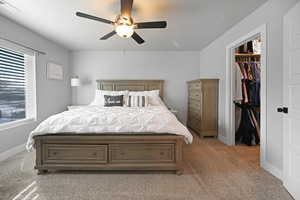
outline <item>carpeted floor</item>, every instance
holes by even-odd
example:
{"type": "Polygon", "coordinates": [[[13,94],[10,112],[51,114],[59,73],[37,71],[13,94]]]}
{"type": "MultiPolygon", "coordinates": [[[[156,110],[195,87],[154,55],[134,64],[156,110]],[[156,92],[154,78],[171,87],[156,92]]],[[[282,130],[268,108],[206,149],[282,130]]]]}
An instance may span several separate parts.
{"type": "Polygon", "coordinates": [[[224,145],[214,139],[207,139],[201,140],[196,136],[193,145],[185,145],[184,150],[185,171],[183,175],[178,176],[170,172],[78,172],[70,172],[50,173],[46,175],[38,176],[33,168],[34,164],[34,154],[25,152],[19,154],[1,163],[0,164],[0,199],[5,200],[118,200],[217,200],[237,200],[241,199],[246,200],[290,200],[292,199],[283,187],[280,181],[259,167],[259,148],[242,146],[230,147],[224,145]]]}

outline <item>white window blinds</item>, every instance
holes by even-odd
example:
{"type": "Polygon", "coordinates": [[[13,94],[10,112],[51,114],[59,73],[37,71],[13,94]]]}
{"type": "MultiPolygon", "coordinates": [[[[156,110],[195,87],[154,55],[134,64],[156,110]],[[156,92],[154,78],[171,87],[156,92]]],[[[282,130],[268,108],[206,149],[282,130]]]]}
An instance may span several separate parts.
{"type": "Polygon", "coordinates": [[[0,47],[0,124],[25,118],[26,117],[25,104],[25,55],[17,52],[0,47]]]}

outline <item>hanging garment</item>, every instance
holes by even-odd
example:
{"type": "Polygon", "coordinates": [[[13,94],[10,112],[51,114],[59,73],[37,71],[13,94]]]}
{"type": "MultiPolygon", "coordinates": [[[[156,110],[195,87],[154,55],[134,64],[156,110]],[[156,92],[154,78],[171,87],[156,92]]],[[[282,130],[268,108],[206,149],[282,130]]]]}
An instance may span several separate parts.
{"type": "Polygon", "coordinates": [[[245,80],[246,91],[245,91],[247,95],[247,102],[245,103],[251,103],[253,90],[253,81],[251,80],[247,80],[249,79],[245,80]]]}
{"type": "Polygon", "coordinates": [[[249,62],[251,63],[244,62],[239,65],[242,73],[242,75],[245,81],[242,81],[243,102],[245,103],[249,103],[257,105],[260,105],[260,76],[259,69],[256,63],[254,62],[249,62]]]}
{"type": "Polygon", "coordinates": [[[258,136],[259,140],[260,138],[260,125],[258,120],[255,114],[255,110],[253,109],[250,110],[251,117],[257,132],[258,136]]]}
{"type": "MultiPolygon", "coordinates": [[[[235,66],[239,67],[240,71],[241,71],[242,79],[240,83],[239,84],[237,80],[236,84],[239,85],[241,85],[242,99],[242,100],[244,103],[248,103],[249,101],[247,88],[246,83],[247,77],[248,79],[247,71],[245,69],[245,63],[236,63],[239,64],[235,66]]],[[[240,77],[236,78],[239,79],[239,78],[240,77]]],[[[235,86],[237,87],[239,86],[235,86]]]]}
{"type": "Polygon", "coordinates": [[[243,64],[244,63],[237,63],[241,73],[242,77],[242,79],[247,79],[243,64]]]}
{"type": "Polygon", "coordinates": [[[242,111],[243,110],[239,107],[236,107],[235,110],[235,131],[236,133],[241,123],[242,111]]]}
{"type": "Polygon", "coordinates": [[[256,103],[256,91],[257,93],[256,88],[256,82],[252,80],[249,80],[248,83],[249,99],[250,97],[249,103],[254,104],[256,103]]]}
{"type": "Polygon", "coordinates": [[[241,121],[240,125],[236,133],[236,141],[237,143],[240,142],[245,144],[249,146],[252,146],[253,144],[252,142],[254,137],[257,141],[256,137],[257,137],[256,129],[253,125],[251,121],[250,116],[248,111],[248,107],[244,105],[238,105],[240,106],[242,110],[242,114],[241,121]]]}
{"type": "Polygon", "coordinates": [[[254,76],[254,72],[253,74],[251,63],[245,63],[247,71],[248,80],[254,80],[255,79],[254,76]]]}
{"type": "MultiPolygon", "coordinates": [[[[256,132],[252,135],[251,136],[251,145],[254,146],[258,144],[257,137],[256,136],[256,132]]],[[[252,126],[256,129],[254,121],[251,115],[251,110],[249,107],[247,110],[248,116],[250,120],[252,126]]]]}
{"type": "Polygon", "coordinates": [[[261,87],[261,83],[257,81],[255,81],[255,88],[253,92],[253,96],[252,100],[254,105],[260,105],[260,101],[261,97],[260,93],[261,87]]]}
{"type": "Polygon", "coordinates": [[[254,80],[256,80],[258,73],[257,75],[256,64],[255,62],[251,62],[250,67],[251,65],[251,72],[254,80]]]}
{"type": "Polygon", "coordinates": [[[238,63],[235,63],[235,67],[234,67],[236,83],[235,84],[235,101],[242,101],[243,99],[243,94],[242,81],[243,77],[240,67],[238,63]]]}
{"type": "Polygon", "coordinates": [[[249,94],[248,96],[247,81],[247,79],[243,79],[242,81],[243,93],[243,103],[249,103],[249,97],[248,99],[249,94]]]}
{"type": "Polygon", "coordinates": [[[259,77],[260,77],[261,69],[261,63],[260,62],[256,62],[256,69],[258,73],[259,77]]]}
{"type": "Polygon", "coordinates": [[[248,115],[252,125],[255,129],[254,135],[252,135],[252,142],[251,140],[252,145],[258,145],[260,142],[260,138],[259,134],[260,130],[259,132],[259,127],[255,118],[252,114],[252,108],[248,108],[248,115]]]}
{"type": "Polygon", "coordinates": [[[259,64],[255,62],[255,63],[252,64],[252,68],[255,75],[255,88],[253,100],[253,104],[258,105],[260,105],[260,96],[261,84],[260,80],[261,81],[260,69],[259,64]]]}
{"type": "Polygon", "coordinates": [[[258,123],[260,126],[260,107],[254,107],[253,110],[253,112],[258,123]]]}
{"type": "Polygon", "coordinates": [[[241,64],[241,68],[243,73],[244,79],[249,79],[248,74],[248,65],[246,62],[241,64]]]}

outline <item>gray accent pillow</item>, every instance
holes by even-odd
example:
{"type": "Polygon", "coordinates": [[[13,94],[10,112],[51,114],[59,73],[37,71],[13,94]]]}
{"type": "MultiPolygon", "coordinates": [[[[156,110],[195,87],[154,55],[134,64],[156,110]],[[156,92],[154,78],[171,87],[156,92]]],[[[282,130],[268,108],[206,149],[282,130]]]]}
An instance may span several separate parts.
{"type": "Polygon", "coordinates": [[[104,95],[104,107],[122,106],[123,106],[123,101],[124,95],[112,96],[108,95],[104,95]]]}
{"type": "Polygon", "coordinates": [[[129,94],[127,104],[128,107],[147,107],[149,103],[149,96],[130,96],[129,94]]]}

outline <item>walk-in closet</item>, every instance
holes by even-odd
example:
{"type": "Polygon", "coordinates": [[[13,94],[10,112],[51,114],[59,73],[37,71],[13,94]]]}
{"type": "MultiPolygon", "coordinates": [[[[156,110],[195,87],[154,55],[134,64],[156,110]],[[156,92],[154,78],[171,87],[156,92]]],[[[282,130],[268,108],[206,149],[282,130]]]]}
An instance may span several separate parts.
{"type": "Polygon", "coordinates": [[[235,102],[235,137],[236,145],[258,146],[260,143],[260,139],[261,99],[261,37],[256,37],[255,39],[248,41],[241,45],[235,48],[235,62],[233,66],[234,67],[235,81],[234,104],[235,102]]]}

